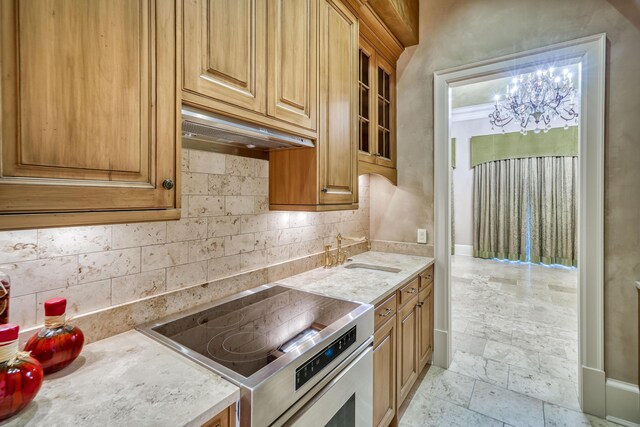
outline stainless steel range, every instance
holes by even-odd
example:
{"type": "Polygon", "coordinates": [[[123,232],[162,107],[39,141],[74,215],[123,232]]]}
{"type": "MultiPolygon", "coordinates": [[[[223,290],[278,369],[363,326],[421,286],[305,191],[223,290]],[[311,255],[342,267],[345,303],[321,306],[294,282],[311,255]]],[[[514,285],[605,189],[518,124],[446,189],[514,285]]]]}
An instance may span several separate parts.
{"type": "Polygon", "coordinates": [[[222,300],[216,304],[198,308],[137,328],[142,332],[218,373],[241,388],[239,414],[241,426],[297,425],[302,426],[370,426],[372,422],[372,381],[373,306],[341,300],[285,287],[265,285],[222,300]]]}

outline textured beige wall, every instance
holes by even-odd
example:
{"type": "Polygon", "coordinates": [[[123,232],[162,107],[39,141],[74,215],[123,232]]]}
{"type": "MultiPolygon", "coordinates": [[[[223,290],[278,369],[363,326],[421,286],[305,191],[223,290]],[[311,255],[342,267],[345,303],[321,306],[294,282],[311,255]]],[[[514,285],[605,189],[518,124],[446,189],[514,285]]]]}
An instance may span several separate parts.
{"type": "Polygon", "coordinates": [[[420,44],[407,49],[398,63],[398,187],[395,188],[380,178],[371,180],[371,238],[383,240],[415,241],[415,228],[427,227],[429,242],[433,241],[433,71],[440,70],[598,33],[606,32],[608,39],[608,60],[605,195],[605,310],[606,370],[609,377],[637,384],[638,333],[637,326],[638,310],[634,282],[640,279],[640,228],[637,217],[640,207],[640,36],[638,2],[628,1],[623,14],[607,0],[457,0],[422,0],[420,6],[420,44]]]}

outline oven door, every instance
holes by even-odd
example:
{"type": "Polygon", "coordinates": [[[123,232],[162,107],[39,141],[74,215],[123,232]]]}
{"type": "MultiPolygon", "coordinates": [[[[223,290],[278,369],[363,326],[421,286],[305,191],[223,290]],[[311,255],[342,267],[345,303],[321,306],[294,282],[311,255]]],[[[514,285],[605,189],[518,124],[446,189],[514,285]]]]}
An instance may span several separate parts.
{"type": "Polygon", "coordinates": [[[346,365],[334,369],[339,372],[326,384],[320,383],[320,387],[309,392],[312,397],[285,422],[284,426],[309,427],[368,427],[372,426],[373,410],[373,361],[372,346],[368,345],[363,351],[344,361],[346,365]]]}

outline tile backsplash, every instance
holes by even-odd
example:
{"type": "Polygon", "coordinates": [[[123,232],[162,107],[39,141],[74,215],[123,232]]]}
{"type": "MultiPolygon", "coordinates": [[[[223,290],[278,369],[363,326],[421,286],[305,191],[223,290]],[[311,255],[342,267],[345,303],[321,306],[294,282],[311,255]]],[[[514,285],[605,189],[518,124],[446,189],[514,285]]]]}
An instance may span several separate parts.
{"type": "Polygon", "coordinates": [[[334,244],[338,231],[346,235],[369,236],[369,179],[367,175],[359,177],[359,210],[315,213],[268,211],[268,161],[187,149],[183,153],[182,198],[182,219],[177,221],[0,232],[0,269],[12,276],[10,319],[25,329],[43,322],[43,301],[55,296],[68,297],[68,313],[74,315],[131,302],[177,289],[201,284],[238,273],[321,252],[325,243],[334,244]]]}

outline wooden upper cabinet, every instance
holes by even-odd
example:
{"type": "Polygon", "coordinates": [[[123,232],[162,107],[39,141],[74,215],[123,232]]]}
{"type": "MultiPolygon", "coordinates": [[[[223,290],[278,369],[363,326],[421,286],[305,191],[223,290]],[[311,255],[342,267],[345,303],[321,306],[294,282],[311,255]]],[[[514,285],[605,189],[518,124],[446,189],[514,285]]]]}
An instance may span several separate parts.
{"type": "Polygon", "coordinates": [[[184,89],[204,97],[241,107],[248,110],[264,113],[266,109],[266,72],[267,0],[185,0],[183,14],[183,43],[184,89]]]}
{"type": "MultiPolygon", "coordinates": [[[[300,28],[305,25],[304,10],[312,11],[317,6],[317,23],[315,27],[309,23],[310,28],[317,28],[318,109],[316,147],[275,150],[270,153],[269,203],[272,210],[324,211],[329,210],[354,209],[358,207],[357,147],[358,21],[349,9],[339,0],[317,0],[313,3],[306,0],[272,0],[272,4],[279,4],[280,9],[290,9],[281,21],[297,20],[300,28]]],[[[292,100],[299,97],[300,101],[279,102],[283,105],[287,104],[289,113],[296,114],[292,103],[302,107],[304,96],[294,89],[288,89],[284,92],[292,100]]],[[[306,61],[304,51],[305,44],[290,40],[280,43],[290,45],[292,50],[288,55],[295,55],[300,50],[301,61],[306,61]]],[[[279,24],[285,34],[299,32],[298,27],[279,24]]],[[[289,78],[275,74],[276,86],[269,89],[276,94],[278,82],[282,80],[284,86],[289,78]]],[[[308,82],[311,86],[314,79],[298,76],[293,82],[308,82]]],[[[290,69],[285,67],[286,71],[295,74],[293,64],[290,69]]],[[[270,8],[270,14],[274,14],[279,8],[270,8]]],[[[305,85],[289,82],[293,87],[305,85]]],[[[279,63],[278,57],[270,55],[279,63]]],[[[284,99],[279,95],[276,99],[284,99]]],[[[303,114],[297,114],[304,119],[303,114]]]]}
{"type": "Polygon", "coordinates": [[[270,116],[313,130],[317,128],[317,79],[318,75],[317,60],[317,18],[318,4],[317,0],[268,0],[268,94],[267,111],[270,116]]]}
{"type": "Polygon", "coordinates": [[[377,55],[376,62],[376,75],[377,79],[376,86],[377,95],[376,99],[377,103],[377,109],[376,124],[377,128],[376,151],[376,163],[382,166],[395,168],[396,151],[395,137],[396,133],[395,124],[396,92],[395,94],[395,71],[393,66],[381,57],[377,55]]]}
{"type": "Polygon", "coordinates": [[[183,38],[183,103],[314,139],[317,138],[318,104],[318,0],[184,0],[182,28],[183,38]]]}
{"type": "MultiPolygon", "coordinates": [[[[96,0],[90,1],[48,0],[8,0],[1,3],[0,29],[2,114],[1,139],[0,214],[94,211],[118,211],[175,208],[178,204],[177,181],[179,145],[176,134],[177,120],[175,3],[147,0],[96,0]],[[164,180],[170,180],[169,189],[163,187],[164,180]]],[[[6,215],[0,216],[0,229],[115,221],[104,214],[94,220],[76,215],[58,216],[26,216],[6,215]]],[[[112,215],[120,221],[132,219],[120,213],[112,215]]],[[[159,216],[168,218],[166,211],[159,216]]]]}
{"type": "Polygon", "coordinates": [[[376,160],[375,154],[377,150],[375,146],[376,116],[377,100],[375,87],[376,85],[376,75],[375,52],[372,46],[364,39],[360,37],[359,62],[359,70],[358,85],[359,91],[358,114],[359,123],[358,134],[359,161],[375,164],[376,160]]]}
{"type": "Polygon", "coordinates": [[[320,200],[321,204],[341,204],[356,203],[358,199],[357,164],[357,119],[358,97],[358,23],[356,17],[338,0],[322,0],[320,10],[320,126],[318,146],[320,157],[320,181],[321,191],[320,200]]]}
{"type": "Polygon", "coordinates": [[[375,173],[385,176],[395,184],[397,178],[396,163],[396,103],[395,68],[393,64],[385,59],[367,39],[360,36],[360,54],[359,86],[360,90],[359,105],[359,174],[375,173]]]}

